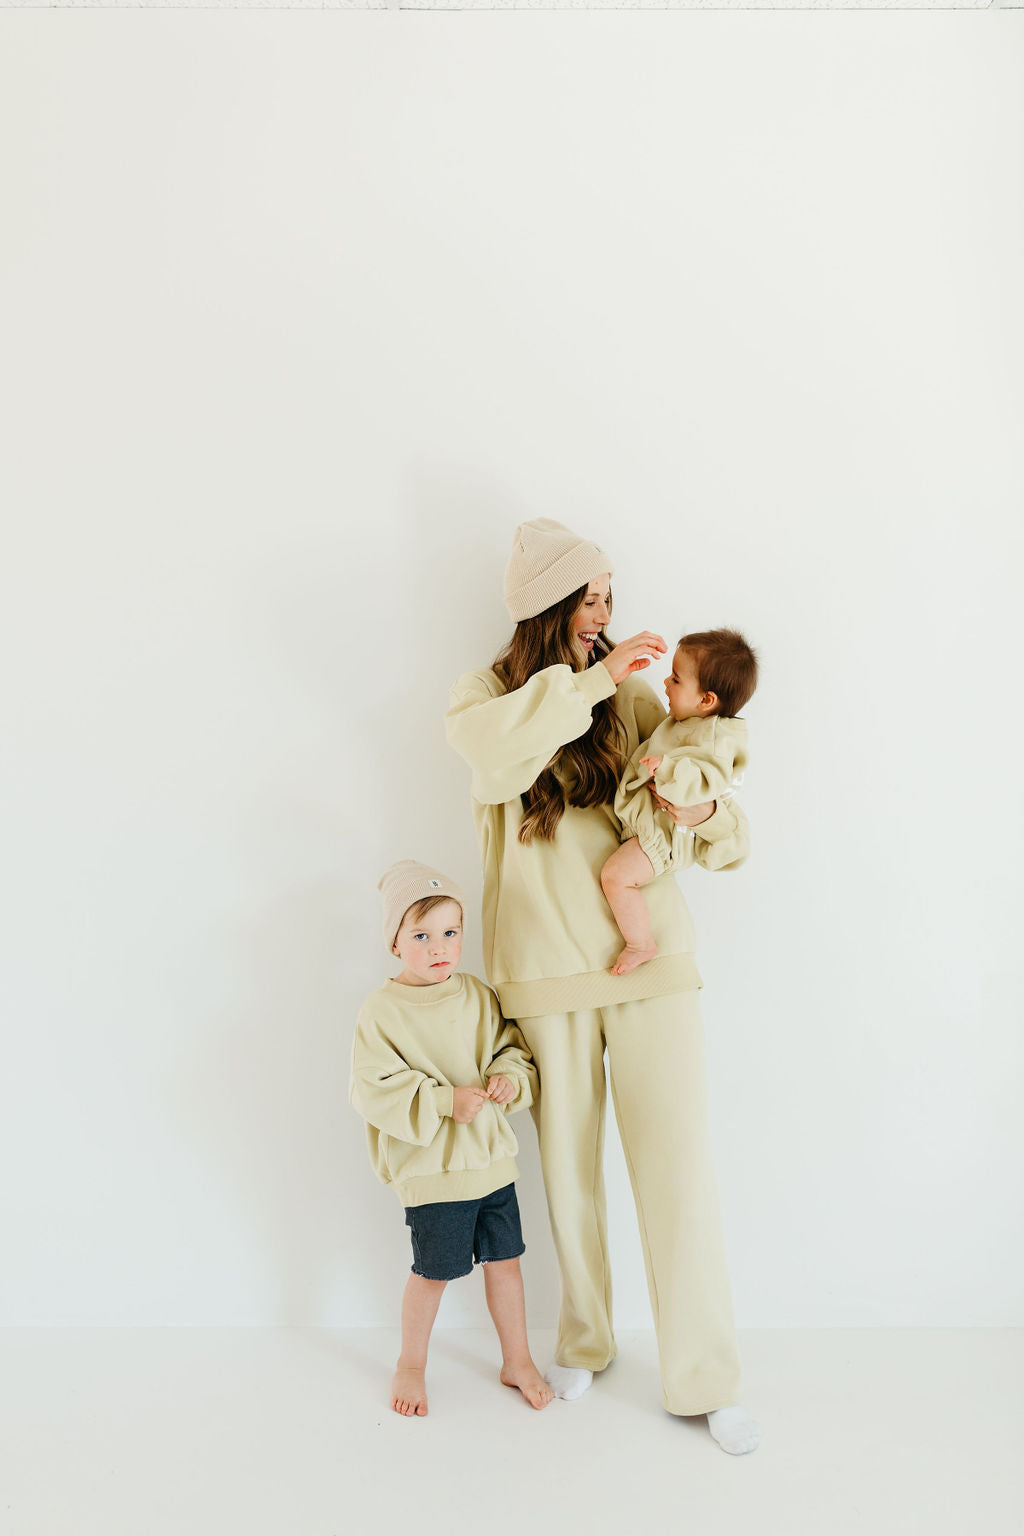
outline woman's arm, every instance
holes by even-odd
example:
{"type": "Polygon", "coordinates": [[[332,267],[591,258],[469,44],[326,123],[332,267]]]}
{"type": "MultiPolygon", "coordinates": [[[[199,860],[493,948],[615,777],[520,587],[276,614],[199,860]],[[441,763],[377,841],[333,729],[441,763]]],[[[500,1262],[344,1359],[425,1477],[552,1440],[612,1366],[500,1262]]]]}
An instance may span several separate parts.
{"type": "Polygon", "coordinates": [[[526,792],[562,746],[584,735],[590,726],[594,706],[602,699],[611,696],[623,679],[651,664],[648,652],[666,650],[664,639],[651,632],[642,632],[621,643],[586,671],[576,673],[565,663],[538,670],[522,687],[501,694],[493,674],[477,672],[464,675],[452,688],[445,726],[449,742],[473,769],[472,793],[483,804],[502,804],[526,792]]]}
{"type": "Polygon", "coordinates": [[[734,797],[699,806],[675,807],[655,794],[654,799],[683,833],[690,829],[693,836],[673,835],[673,857],[679,856],[680,868],[695,862],[710,871],[738,868],[747,858],[749,851],[749,820],[734,797]],[[691,819],[698,813],[703,818],[698,821],[691,819]]]}
{"type": "Polygon", "coordinates": [[[502,804],[526,792],[563,745],[587,733],[596,702],[615,693],[615,682],[600,661],[583,673],[575,673],[567,664],[557,664],[537,672],[520,688],[498,695],[488,675],[471,672],[454,684],[445,721],[448,741],[472,768],[472,794],[483,804],[502,804]]]}

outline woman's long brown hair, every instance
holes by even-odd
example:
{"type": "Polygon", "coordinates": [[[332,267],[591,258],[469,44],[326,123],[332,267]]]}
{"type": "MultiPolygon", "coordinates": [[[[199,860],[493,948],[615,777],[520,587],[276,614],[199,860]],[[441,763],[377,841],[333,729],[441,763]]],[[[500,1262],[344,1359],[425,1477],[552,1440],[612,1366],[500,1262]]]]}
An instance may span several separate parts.
{"type": "MultiPolygon", "coordinates": [[[[527,845],[537,836],[552,841],[567,804],[582,807],[603,805],[614,798],[625,764],[626,731],[615,709],[614,694],[595,705],[591,724],[586,734],[562,746],[522,797],[523,815],[517,839],[527,845]],[[566,788],[557,774],[560,766],[566,769],[570,783],[566,788]]],[[[539,670],[557,664],[566,664],[575,672],[581,671],[581,649],[574,639],[573,621],[587,594],[587,585],[535,616],[519,622],[511,638],[492,665],[507,692],[522,686],[539,670]]],[[[586,665],[592,665],[610,653],[616,643],[599,632],[586,665]]]]}

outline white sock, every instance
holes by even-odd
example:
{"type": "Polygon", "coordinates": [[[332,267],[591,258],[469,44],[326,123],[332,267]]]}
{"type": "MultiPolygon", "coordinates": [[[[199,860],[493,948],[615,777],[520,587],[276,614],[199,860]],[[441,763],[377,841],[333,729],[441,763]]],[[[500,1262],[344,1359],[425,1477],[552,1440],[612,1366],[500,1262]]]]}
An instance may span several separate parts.
{"type": "Polygon", "coordinates": [[[733,1455],[742,1455],[755,1450],[760,1443],[761,1429],[757,1421],[740,1405],[732,1405],[707,1413],[708,1427],[713,1437],[723,1450],[733,1455]]]}
{"type": "Polygon", "coordinates": [[[592,1384],[593,1373],[588,1369],[563,1367],[553,1363],[545,1373],[545,1379],[555,1392],[556,1397],[571,1401],[580,1398],[592,1384]]]}

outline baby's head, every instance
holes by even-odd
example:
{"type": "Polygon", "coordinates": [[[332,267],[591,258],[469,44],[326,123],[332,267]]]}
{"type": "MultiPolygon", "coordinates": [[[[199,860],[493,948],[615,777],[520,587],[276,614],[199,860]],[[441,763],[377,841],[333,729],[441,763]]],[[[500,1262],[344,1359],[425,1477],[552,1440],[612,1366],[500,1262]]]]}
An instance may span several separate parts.
{"type": "Polygon", "coordinates": [[[665,683],[670,715],[677,720],[713,715],[736,716],[753,694],[757,681],[758,665],[756,655],[742,635],[732,629],[718,629],[685,635],[678,641],[671,672],[665,683]]]}
{"type": "Polygon", "coordinates": [[[454,882],[437,870],[413,860],[404,860],[390,866],[378,883],[384,910],[384,939],[391,953],[402,961],[403,969],[396,980],[407,985],[431,985],[447,980],[456,972],[461,955],[463,911],[464,899],[454,882]]]}

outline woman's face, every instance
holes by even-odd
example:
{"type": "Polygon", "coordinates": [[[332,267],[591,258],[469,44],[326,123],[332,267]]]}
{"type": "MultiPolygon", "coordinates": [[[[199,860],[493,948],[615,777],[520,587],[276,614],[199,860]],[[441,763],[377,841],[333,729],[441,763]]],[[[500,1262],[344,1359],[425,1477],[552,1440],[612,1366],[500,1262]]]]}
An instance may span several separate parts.
{"type": "Polygon", "coordinates": [[[606,573],[591,580],[584,598],[572,621],[575,639],[587,655],[593,650],[595,637],[610,621],[610,574],[606,573]]]}

